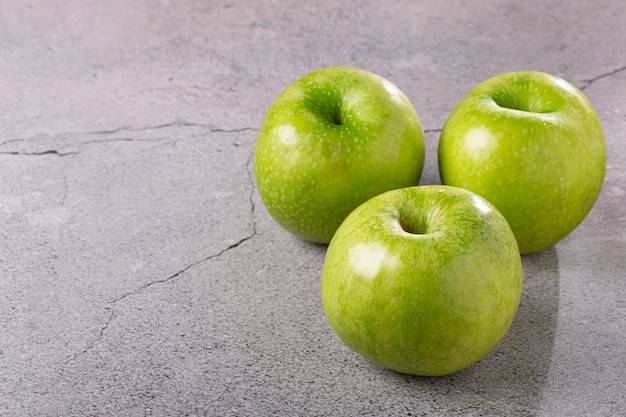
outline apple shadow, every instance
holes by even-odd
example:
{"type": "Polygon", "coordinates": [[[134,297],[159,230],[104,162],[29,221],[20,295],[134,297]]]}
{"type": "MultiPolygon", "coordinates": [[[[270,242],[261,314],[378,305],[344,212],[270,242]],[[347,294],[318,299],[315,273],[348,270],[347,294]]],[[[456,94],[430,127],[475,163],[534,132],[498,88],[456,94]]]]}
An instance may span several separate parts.
{"type": "Polygon", "coordinates": [[[485,413],[489,415],[520,415],[533,416],[538,414],[549,372],[553,354],[559,303],[559,268],[556,248],[550,248],[542,252],[523,256],[524,282],[522,297],[515,319],[509,331],[493,351],[471,367],[451,375],[433,378],[408,376],[388,371],[387,376],[410,386],[414,394],[421,392],[428,398],[435,400],[430,404],[432,408],[443,415],[457,415],[463,410],[481,415],[485,413]]]}

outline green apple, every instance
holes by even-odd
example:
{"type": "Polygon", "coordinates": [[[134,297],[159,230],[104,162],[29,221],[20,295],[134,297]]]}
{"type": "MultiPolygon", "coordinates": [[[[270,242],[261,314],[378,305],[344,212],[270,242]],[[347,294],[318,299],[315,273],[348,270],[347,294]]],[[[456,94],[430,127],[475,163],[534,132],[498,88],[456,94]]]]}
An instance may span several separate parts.
{"type": "Polygon", "coordinates": [[[385,191],[418,184],[424,164],[425,147],[423,130],[417,113],[405,95],[391,82],[371,72],[347,67],[330,67],[309,73],[286,88],[275,100],[267,112],[258,133],[254,159],[254,169],[259,193],[270,215],[286,230],[299,237],[312,242],[328,243],[341,223],[350,212],[368,199],[385,191]]]}
{"type": "Polygon", "coordinates": [[[322,274],[321,293],[327,319],[341,340],[350,348],[381,366],[403,373],[426,376],[444,375],[464,369],[477,361],[493,349],[509,329],[518,307],[522,288],[522,266],[516,240],[506,220],[488,201],[464,189],[439,185],[394,189],[373,198],[352,212],[337,231],[328,248],[322,274]]]}
{"type": "Polygon", "coordinates": [[[463,99],[449,116],[442,130],[438,152],[440,177],[443,184],[465,188],[482,196],[496,206],[509,222],[516,237],[521,253],[537,252],[555,244],[576,228],[591,210],[600,192],[605,177],[606,153],[603,131],[596,113],[582,92],[561,78],[541,72],[514,72],[500,75],[482,82],[463,99]]]}

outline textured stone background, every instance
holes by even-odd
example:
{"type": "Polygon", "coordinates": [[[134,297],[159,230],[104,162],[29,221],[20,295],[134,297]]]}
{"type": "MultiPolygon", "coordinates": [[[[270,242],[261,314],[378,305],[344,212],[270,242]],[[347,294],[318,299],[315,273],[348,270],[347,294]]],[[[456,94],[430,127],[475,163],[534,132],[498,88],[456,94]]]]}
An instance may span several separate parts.
{"type": "Polygon", "coordinates": [[[505,416],[624,416],[626,397],[626,3],[620,0],[388,1],[126,1],[0,1],[0,416],[505,416]],[[318,290],[325,248],[292,238],[270,219],[255,190],[251,161],[257,127],[273,98],[293,80],[317,68],[339,64],[368,69],[394,81],[414,103],[427,132],[427,162],[421,183],[438,183],[436,152],[439,129],[456,103],[478,82],[505,71],[531,69],[558,74],[583,89],[596,109],[605,128],[608,150],[607,179],[597,206],[577,230],[553,248],[524,258],[525,286],[521,307],[509,334],[493,352],[471,368],[444,378],[413,378],[378,368],[345,348],[326,323],[318,290]]]}

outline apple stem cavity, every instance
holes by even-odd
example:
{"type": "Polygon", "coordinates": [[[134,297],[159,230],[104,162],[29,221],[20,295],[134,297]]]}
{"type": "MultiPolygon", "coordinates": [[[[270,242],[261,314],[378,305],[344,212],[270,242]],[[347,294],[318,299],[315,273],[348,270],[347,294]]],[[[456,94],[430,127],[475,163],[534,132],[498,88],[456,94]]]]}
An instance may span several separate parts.
{"type": "Polygon", "coordinates": [[[343,119],[341,111],[338,109],[333,109],[333,110],[329,112],[329,117],[331,121],[334,125],[340,126],[343,125],[343,119]]]}
{"type": "Polygon", "coordinates": [[[531,113],[551,113],[556,111],[548,106],[549,103],[546,103],[528,93],[524,94],[521,91],[516,93],[495,94],[491,96],[496,105],[502,108],[524,112],[531,113]]]}
{"type": "Polygon", "coordinates": [[[415,225],[411,223],[401,216],[399,219],[399,224],[400,226],[406,233],[416,235],[420,235],[427,234],[426,227],[423,225],[419,225],[419,227],[415,227],[415,225]]]}
{"type": "Polygon", "coordinates": [[[315,96],[306,98],[306,108],[325,122],[329,122],[336,126],[341,126],[345,124],[346,114],[342,97],[338,91],[332,91],[328,94],[322,95],[321,97],[315,96]]]}

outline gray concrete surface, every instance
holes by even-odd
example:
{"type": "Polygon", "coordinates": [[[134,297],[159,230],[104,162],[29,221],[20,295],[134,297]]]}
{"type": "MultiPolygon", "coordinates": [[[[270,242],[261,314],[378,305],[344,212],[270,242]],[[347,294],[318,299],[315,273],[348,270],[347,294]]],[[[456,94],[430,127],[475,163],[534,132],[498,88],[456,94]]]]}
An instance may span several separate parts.
{"type": "Polygon", "coordinates": [[[0,1],[0,416],[626,416],[626,3],[620,0],[545,0],[334,2],[261,1],[36,0],[27,2],[0,1]],[[256,131],[271,100],[292,81],[313,69],[338,64],[369,69],[395,82],[413,102],[427,131],[428,154],[422,184],[438,183],[436,152],[439,129],[456,103],[478,82],[502,72],[529,68],[560,75],[583,89],[598,112],[605,129],[608,148],[607,178],[601,197],[583,225],[552,249],[523,258],[525,286],[520,309],[510,332],[493,352],[468,370],[443,378],[410,377],[376,367],[344,347],[324,320],[318,284],[326,247],[293,239],[270,219],[256,192],[251,163],[256,131]]]}

